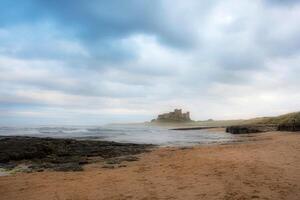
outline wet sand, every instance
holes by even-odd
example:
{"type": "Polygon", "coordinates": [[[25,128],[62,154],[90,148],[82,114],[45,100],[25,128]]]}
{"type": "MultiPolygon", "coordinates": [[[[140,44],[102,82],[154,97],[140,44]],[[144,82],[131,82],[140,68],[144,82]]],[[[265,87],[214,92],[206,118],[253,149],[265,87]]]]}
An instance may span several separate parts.
{"type": "Polygon", "coordinates": [[[130,199],[235,199],[279,199],[296,200],[300,199],[300,133],[276,132],[254,134],[250,141],[241,143],[221,145],[200,146],[192,148],[159,148],[149,153],[141,154],[139,161],[126,163],[127,167],[112,169],[103,169],[100,164],[91,164],[86,166],[83,172],[49,172],[23,173],[10,176],[0,177],[0,200],[7,200],[40,200],[44,199],[67,200],[130,199]]]}

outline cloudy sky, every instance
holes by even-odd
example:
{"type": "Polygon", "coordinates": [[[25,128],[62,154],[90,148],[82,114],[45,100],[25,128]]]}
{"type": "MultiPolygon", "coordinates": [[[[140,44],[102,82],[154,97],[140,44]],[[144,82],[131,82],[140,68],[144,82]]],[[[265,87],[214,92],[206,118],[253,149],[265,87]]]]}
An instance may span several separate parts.
{"type": "Polygon", "coordinates": [[[191,111],[192,118],[197,120],[214,119],[246,118],[264,115],[275,115],[300,110],[300,2],[296,0],[239,0],[202,0],[112,0],[108,1],[100,0],[1,0],[0,5],[0,125],[39,124],[80,124],[97,125],[112,122],[129,122],[150,120],[158,113],[178,108],[191,111]]]}

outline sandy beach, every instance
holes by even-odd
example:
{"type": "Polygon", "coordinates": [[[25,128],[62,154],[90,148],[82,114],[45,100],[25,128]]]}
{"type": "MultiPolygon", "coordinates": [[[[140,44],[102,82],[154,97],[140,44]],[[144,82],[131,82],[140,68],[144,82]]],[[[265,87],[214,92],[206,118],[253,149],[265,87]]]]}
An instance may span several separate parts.
{"type": "Polygon", "coordinates": [[[257,0],[253,1],[191,0],[158,0],[152,1],[126,0],[74,0],[0,0],[0,200],[257,200],[300,200],[300,0],[257,0]]]}
{"type": "Polygon", "coordinates": [[[159,148],[149,153],[139,154],[140,160],[135,162],[125,163],[126,167],[111,169],[105,169],[98,163],[86,165],[83,172],[48,172],[20,173],[15,175],[0,177],[0,188],[1,200],[51,200],[83,200],[116,199],[271,199],[279,199],[296,200],[300,199],[300,132],[270,132],[261,134],[254,134],[248,142],[220,145],[199,146],[191,148],[159,148]]]}

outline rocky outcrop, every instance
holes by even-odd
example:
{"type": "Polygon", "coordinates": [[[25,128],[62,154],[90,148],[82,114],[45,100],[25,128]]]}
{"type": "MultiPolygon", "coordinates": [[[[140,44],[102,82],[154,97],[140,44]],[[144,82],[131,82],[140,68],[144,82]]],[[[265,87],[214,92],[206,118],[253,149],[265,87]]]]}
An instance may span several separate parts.
{"type": "Polygon", "coordinates": [[[152,122],[187,122],[191,121],[190,117],[190,113],[188,112],[184,113],[183,114],[181,109],[175,109],[174,112],[171,112],[158,115],[157,119],[152,120],[152,122]]]}
{"type": "Polygon", "coordinates": [[[257,133],[261,132],[278,131],[300,131],[300,124],[281,124],[279,125],[249,125],[231,126],[226,128],[226,132],[228,132],[234,134],[238,134],[257,133]]]}
{"type": "Polygon", "coordinates": [[[97,157],[105,160],[122,156],[134,155],[148,151],[153,145],[125,143],[120,143],[104,141],[93,141],[83,140],[65,139],[41,138],[17,136],[5,137],[0,136],[0,166],[11,166],[14,161],[27,160],[32,162],[31,168],[37,171],[46,168],[50,168],[59,171],[77,171],[82,169],[81,165],[89,163],[90,159],[88,158],[97,157]]]}
{"type": "Polygon", "coordinates": [[[230,126],[226,128],[226,132],[228,132],[234,134],[241,134],[256,133],[272,131],[276,131],[277,130],[277,126],[270,125],[266,126],[254,125],[240,125],[238,126],[230,126]]]}
{"type": "Polygon", "coordinates": [[[279,126],[278,124],[278,129],[276,130],[281,131],[300,131],[300,124],[280,124],[279,126]]]}

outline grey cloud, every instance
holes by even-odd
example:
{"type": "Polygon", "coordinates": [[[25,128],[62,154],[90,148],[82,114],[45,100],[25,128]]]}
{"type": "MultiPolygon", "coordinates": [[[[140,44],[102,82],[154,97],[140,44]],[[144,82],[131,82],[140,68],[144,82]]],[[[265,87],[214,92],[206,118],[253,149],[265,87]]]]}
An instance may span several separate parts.
{"type": "Polygon", "coordinates": [[[266,0],[264,1],[272,5],[276,5],[287,6],[296,5],[294,4],[299,4],[299,0],[266,0]]]}
{"type": "MultiPolygon", "coordinates": [[[[9,103],[13,109],[24,106],[28,110],[44,111],[51,107],[67,108],[76,112],[78,107],[87,109],[86,113],[100,107],[114,109],[153,111],[153,107],[160,109],[180,105],[200,108],[198,117],[208,116],[210,111],[200,110],[204,107],[212,110],[216,114],[221,111],[222,106],[226,105],[226,111],[243,108],[243,112],[254,112],[256,102],[254,91],[258,91],[263,101],[267,102],[274,97],[274,110],[279,108],[278,92],[270,90],[273,84],[280,88],[280,84],[286,88],[285,94],[290,93],[296,99],[295,91],[299,89],[297,76],[299,60],[291,61],[291,59],[299,57],[299,23],[296,19],[299,15],[299,9],[296,4],[289,1],[289,6],[279,6],[278,0],[265,3],[258,1],[229,1],[225,3],[221,1],[139,1],[135,0],[125,1],[64,1],[20,1],[15,10],[21,13],[12,15],[1,8],[0,19],[4,17],[8,20],[0,20],[0,59],[12,59],[11,63],[1,63],[0,72],[8,74],[0,77],[1,106],[9,110],[9,103]],[[20,92],[21,89],[39,95],[29,97],[20,92]],[[277,65],[285,66],[287,70],[280,69],[277,65]],[[250,111],[245,108],[245,101],[249,107],[250,111]],[[29,14],[34,10],[38,11],[34,14],[29,14]]],[[[13,6],[7,0],[4,6],[13,6]]]]}
{"type": "Polygon", "coordinates": [[[193,39],[195,36],[190,17],[196,17],[199,22],[204,20],[205,16],[213,6],[213,1],[205,1],[201,2],[195,1],[190,1],[190,7],[186,7],[181,1],[172,1],[164,0],[144,1],[132,0],[126,1],[118,0],[108,1],[96,0],[88,1],[79,0],[75,2],[70,0],[59,1],[55,0],[51,1],[42,1],[32,0],[24,2],[20,1],[16,6],[7,0],[5,0],[2,7],[7,9],[2,10],[3,23],[7,24],[11,23],[22,24],[34,21],[36,22],[48,20],[53,21],[66,29],[77,37],[79,37],[89,45],[93,45],[96,40],[112,40],[118,38],[123,38],[128,36],[133,33],[139,33],[154,34],[158,35],[160,40],[170,45],[181,47],[186,47],[194,45],[193,39]],[[13,7],[16,11],[20,10],[19,14],[12,15],[10,11],[13,7]],[[198,14],[194,16],[189,13],[198,14]],[[199,9],[201,9],[201,13],[198,13],[199,9]]]}

